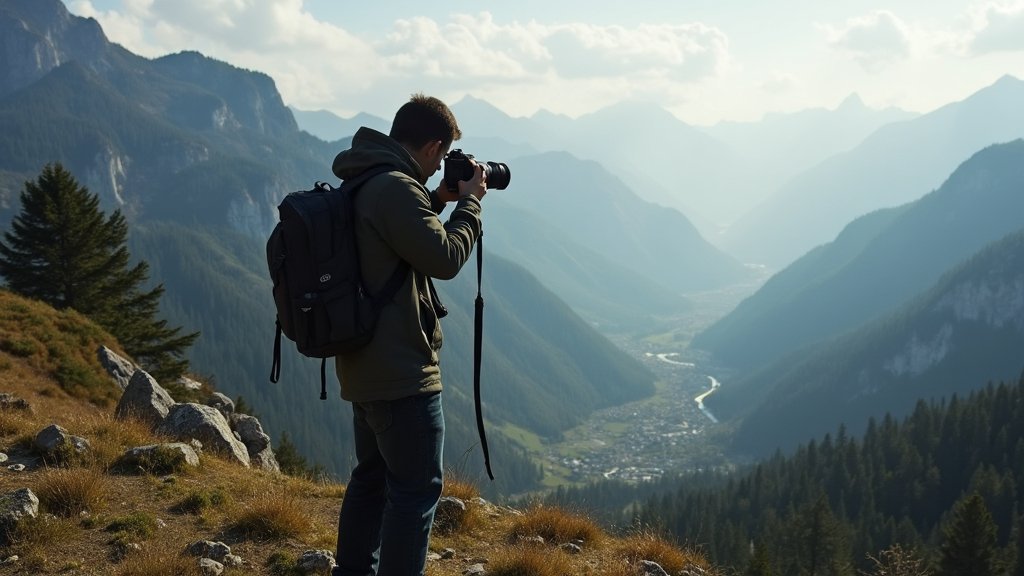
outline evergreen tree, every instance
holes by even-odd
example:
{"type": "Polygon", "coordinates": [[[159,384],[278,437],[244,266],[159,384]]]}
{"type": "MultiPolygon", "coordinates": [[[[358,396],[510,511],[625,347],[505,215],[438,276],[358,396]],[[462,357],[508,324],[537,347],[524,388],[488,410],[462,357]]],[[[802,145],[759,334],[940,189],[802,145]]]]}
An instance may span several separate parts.
{"type": "Polygon", "coordinates": [[[306,458],[299,453],[286,431],[282,431],[280,440],[274,454],[282,473],[292,476],[299,477],[303,477],[309,473],[309,467],[306,458]]]}
{"type": "Polygon", "coordinates": [[[158,380],[166,381],[180,376],[188,366],[184,355],[199,333],[180,335],[180,328],[171,328],[158,315],[159,301],[164,291],[162,284],[145,292],[141,287],[148,279],[148,264],[142,261],[130,267],[130,256],[126,246],[127,222],[118,209],[106,219],[99,207],[99,197],[77,183],[71,174],[59,164],[46,165],[36,182],[27,182],[20,196],[22,209],[14,218],[0,245],[0,273],[13,291],[45,302],[59,309],[71,308],[88,317],[116,337],[126,352],[158,380]]]}
{"type": "Polygon", "coordinates": [[[944,532],[944,539],[941,546],[938,576],[994,576],[995,572],[993,559],[995,554],[996,540],[996,527],[983,498],[979,494],[975,493],[955,503],[952,516],[944,532]]]}

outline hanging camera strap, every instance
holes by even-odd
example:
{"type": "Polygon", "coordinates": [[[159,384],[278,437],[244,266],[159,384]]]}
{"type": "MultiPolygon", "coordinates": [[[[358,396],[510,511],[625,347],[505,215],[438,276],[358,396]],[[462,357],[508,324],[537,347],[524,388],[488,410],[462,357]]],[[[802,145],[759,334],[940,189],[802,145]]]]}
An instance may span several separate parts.
{"type": "Polygon", "coordinates": [[[477,426],[481,444],[486,471],[491,481],[495,480],[490,466],[488,445],[486,439],[482,411],[481,390],[480,381],[482,350],[483,326],[483,309],[484,303],[481,290],[482,282],[483,250],[482,245],[482,229],[476,247],[477,255],[477,295],[475,301],[474,341],[474,396],[477,426]]]}

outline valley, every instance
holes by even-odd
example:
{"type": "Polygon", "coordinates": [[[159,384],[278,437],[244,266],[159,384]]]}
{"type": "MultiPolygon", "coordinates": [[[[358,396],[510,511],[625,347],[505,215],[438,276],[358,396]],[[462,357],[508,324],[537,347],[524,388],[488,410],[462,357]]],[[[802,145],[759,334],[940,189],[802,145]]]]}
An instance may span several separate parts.
{"type": "Polygon", "coordinates": [[[607,335],[617,346],[647,366],[657,376],[656,393],[645,399],[595,411],[586,422],[567,431],[557,441],[545,441],[520,429],[505,428],[505,432],[518,441],[544,469],[544,486],[551,488],[561,485],[585,483],[602,479],[616,479],[631,482],[653,481],[668,473],[715,469],[728,469],[734,466],[724,449],[730,433],[730,424],[720,422],[698,402],[720,386],[728,386],[729,374],[711,363],[707,355],[687,347],[694,334],[725,314],[758,288],[769,275],[765,269],[758,277],[757,281],[720,290],[686,295],[695,303],[693,312],[685,316],[665,319],[641,333],[607,335]]]}

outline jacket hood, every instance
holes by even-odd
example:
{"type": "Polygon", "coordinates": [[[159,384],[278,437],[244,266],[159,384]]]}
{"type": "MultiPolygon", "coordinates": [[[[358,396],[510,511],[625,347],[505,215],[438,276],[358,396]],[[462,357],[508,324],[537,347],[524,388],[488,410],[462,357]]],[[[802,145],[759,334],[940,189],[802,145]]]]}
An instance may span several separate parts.
{"type": "Polygon", "coordinates": [[[361,127],[353,137],[351,148],[342,151],[335,157],[332,168],[334,174],[343,180],[355,176],[372,167],[382,164],[390,165],[422,183],[426,181],[422,174],[422,170],[418,163],[404,147],[391,137],[380,132],[366,127],[361,127]]]}

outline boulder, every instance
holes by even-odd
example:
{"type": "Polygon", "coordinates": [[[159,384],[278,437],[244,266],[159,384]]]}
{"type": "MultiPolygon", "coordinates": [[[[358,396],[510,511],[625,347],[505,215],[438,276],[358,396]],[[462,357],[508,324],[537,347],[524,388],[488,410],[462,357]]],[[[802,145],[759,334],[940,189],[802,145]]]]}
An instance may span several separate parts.
{"type": "Polygon", "coordinates": [[[100,364],[117,384],[121,390],[126,389],[132,377],[139,368],[132,363],[105,346],[100,346],[97,353],[100,364]]]}
{"type": "Polygon", "coordinates": [[[230,418],[235,410],[234,402],[227,396],[219,392],[215,392],[206,400],[206,405],[213,407],[220,411],[225,418],[230,418]]]}
{"type": "Polygon", "coordinates": [[[137,419],[149,424],[151,428],[156,428],[162,423],[175,403],[170,395],[151,375],[140,369],[135,372],[124,391],[115,411],[115,417],[120,420],[131,418],[137,419]]]}
{"type": "Polygon", "coordinates": [[[246,466],[250,467],[250,459],[245,445],[233,434],[228,422],[220,412],[214,408],[193,403],[176,404],[171,408],[163,422],[157,427],[156,432],[186,442],[193,438],[199,440],[206,450],[217,452],[246,466]]]}
{"type": "Polygon", "coordinates": [[[23,488],[10,493],[0,494],[0,543],[6,543],[9,534],[13,533],[19,523],[27,517],[34,518],[38,515],[39,507],[39,501],[35,494],[28,488],[23,488]]]}
{"type": "Polygon", "coordinates": [[[298,567],[304,574],[312,574],[323,575],[330,574],[332,569],[336,566],[335,558],[332,552],[325,550],[306,550],[301,556],[298,561],[298,567]]]}
{"type": "Polygon", "coordinates": [[[54,461],[63,461],[71,456],[87,454],[91,448],[87,439],[71,435],[68,431],[56,424],[51,425],[38,432],[34,439],[34,447],[44,459],[54,461]]]}
{"type": "Polygon", "coordinates": [[[23,411],[32,414],[34,410],[28,401],[8,393],[0,393],[0,411],[23,411]]]}
{"type": "Polygon", "coordinates": [[[250,457],[251,465],[256,468],[275,473],[280,472],[280,468],[273,451],[270,437],[264,432],[258,419],[250,415],[235,413],[230,416],[231,427],[238,435],[245,446],[250,457]]]}
{"type": "Polygon", "coordinates": [[[166,474],[180,470],[186,466],[197,467],[200,463],[199,457],[195,450],[189,444],[181,443],[167,443],[163,444],[141,446],[129,449],[121,456],[121,464],[130,467],[140,467],[145,470],[159,474],[166,474]]]}

